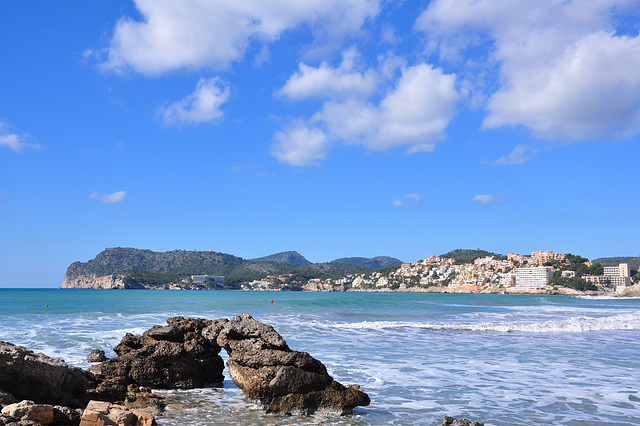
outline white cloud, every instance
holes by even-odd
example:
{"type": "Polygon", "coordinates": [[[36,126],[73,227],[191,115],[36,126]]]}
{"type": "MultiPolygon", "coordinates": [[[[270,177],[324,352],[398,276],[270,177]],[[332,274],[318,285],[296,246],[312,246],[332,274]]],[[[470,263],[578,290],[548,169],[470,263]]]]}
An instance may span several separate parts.
{"type": "Polygon", "coordinates": [[[403,207],[418,207],[424,205],[424,197],[416,193],[410,193],[412,194],[407,194],[392,202],[393,206],[398,208],[403,207]]]}
{"type": "Polygon", "coordinates": [[[227,102],[230,96],[230,87],[219,78],[210,78],[208,79],[200,79],[194,92],[181,100],[158,108],[157,115],[167,125],[186,123],[191,124],[216,121],[222,117],[224,113],[219,109],[223,104],[227,102]]]}
{"type": "Polygon", "coordinates": [[[27,135],[20,135],[10,132],[8,123],[0,121],[0,147],[4,147],[14,152],[18,153],[31,150],[39,150],[43,148],[40,144],[26,142],[25,140],[30,137],[27,135]]]}
{"type": "Polygon", "coordinates": [[[355,96],[367,96],[375,92],[378,81],[377,73],[371,69],[361,73],[355,69],[359,54],[354,50],[348,50],[343,53],[343,60],[339,68],[333,68],[323,61],[318,68],[308,66],[303,63],[299,63],[299,71],[293,74],[278,93],[292,100],[298,100],[316,97],[325,98],[355,96]]]}
{"type": "Polygon", "coordinates": [[[127,191],[119,191],[109,194],[101,194],[97,192],[93,192],[93,193],[89,195],[89,199],[95,200],[104,203],[108,204],[117,203],[123,202],[127,195],[127,191]]]}
{"type": "Polygon", "coordinates": [[[481,204],[484,205],[498,204],[502,202],[502,195],[484,194],[480,194],[475,196],[474,196],[472,200],[481,204]]]}
{"type": "Polygon", "coordinates": [[[493,166],[514,165],[520,165],[532,159],[539,151],[536,147],[523,144],[519,144],[508,154],[488,163],[488,164],[493,166]]]}
{"type": "Polygon", "coordinates": [[[499,64],[500,86],[490,95],[487,105],[488,114],[483,123],[484,128],[495,128],[505,126],[523,126],[531,130],[536,137],[562,141],[576,141],[629,136],[640,132],[640,72],[640,37],[636,31],[632,37],[617,32],[616,11],[622,8],[637,8],[637,3],[621,1],[557,1],[499,2],[488,0],[445,1],[437,0],[432,2],[416,22],[416,28],[425,32],[436,41],[442,57],[456,57],[467,47],[475,45],[476,51],[485,34],[494,45],[486,51],[488,57],[487,66],[499,64]]]}
{"type": "Polygon", "coordinates": [[[308,166],[317,165],[327,156],[331,143],[327,138],[323,131],[317,128],[307,126],[306,123],[296,122],[283,131],[277,132],[274,136],[275,142],[271,148],[271,152],[280,162],[294,166],[308,166]]]}
{"type": "Polygon", "coordinates": [[[313,121],[320,121],[326,125],[330,137],[350,143],[360,144],[373,151],[380,151],[400,147],[406,147],[408,153],[433,150],[438,142],[445,138],[444,131],[452,118],[459,95],[455,88],[455,75],[446,75],[440,70],[425,63],[404,69],[394,88],[376,106],[370,102],[351,99],[344,101],[330,101],[325,103],[322,110],[313,117],[313,121]]]}
{"type": "Polygon", "coordinates": [[[155,75],[182,68],[195,69],[206,67],[222,69],[241,59],[254,43],[263,44],[277,40],[284,31],[293,29],[303,24],[308,24],[318,37],[315,48],[321,47],[329,39],[338,39],[357,32],[368,18],[375,16],[379,10],[379,0],[304,0],[238,1],[208,0],[157,1],[152,0],[135,0],[136,6],[142,16],[141,22],[125,16],[115,26],[113,37],[108,48],[106,60],[102,64],[103,69],[117,72],[129,69],[148,75],[155,75]]]}
{"type": "MultiPolygon", "coordinates": [[[[362,79],[349,74],[349,78],[341,79],[337,77],[344,76],[344,70],[351,70],[351,66],[344,66],[345,60],[339,69],[331,68],[324,64],[317,68],[305,67],[303,72],[295,74],[287,83],[281,93],[296,94],[290,98],[301,99],[318,96],[322,93],[330,99],[324,101],[321,109],[307,121],[306,126],[323,129],[325,138],[329,140],[361,145],[372,151],[380,151],[404,146],[408,153],[434,150],[436,144],[445,138],[444,131],[453,117],[459,94],[455,87],[455,75],[448,75],[428,64],[420,64],[402,69],[402,73],[396,81],[386,82],[387,86],[393,85],[376,105],[362,88],[362,79]],[[320,80],[326,83],[318,85],[325,90],[315,91],[311,76],[324,76],[320,80]],[[331,79],[340,83],[328,83],[331,79]],[[295,85],[289,83],[295,81],[295,85]]],[[[381,73],[371,80],[385,81],[381,73]]],[[[368,70],[358,76],[373,75],[374,71],[368,70]]]]}
{"type": "Polygon", "coordinates": [[[446,75],[439,69],[435,69],[429,64],[420,64],[404,70],[394,91],[388,94],[380,103],[380,113],[381,117],[378,135],[368,147],[375,150],[386,149],[396,146],[408,146],[408,152],[433,151],[436,142],[444,139],[444,131],[452,118],[459,95],[455,87],[455,75],[446,75]]]}

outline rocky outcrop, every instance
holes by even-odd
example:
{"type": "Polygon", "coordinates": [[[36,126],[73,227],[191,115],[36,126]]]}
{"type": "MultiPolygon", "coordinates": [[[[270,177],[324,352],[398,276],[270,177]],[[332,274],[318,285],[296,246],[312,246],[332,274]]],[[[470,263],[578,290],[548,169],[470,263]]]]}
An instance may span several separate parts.
{"type": "Polygon", "coordinates": [[[619,296],[628,297],[640,297],[640,284],[636,284],[632,286],[628,286],[623,289],[622,289],[620,293],[618,293],[619,296]]]}
{"type": "MultiPolygon", "coordinates": [[[[257,321],[246,313],[231,320],[213,320],[177,317],[168,319],[166,326],[155,325],[138,337],[128,333],[114,349],[117,356],[92,366],[93,373],[9,343],[0,342],[0,398],[3,406],[19,400],[27,400],[4,409],[0,425],[21,422],[34,422],[42,424],[78,424],[79,420],[64,420],[80,415],[68,407],[87,408],[81,424],[86,426],[117,424],[155,425],[152,414],[158,414],[162,407],[160,399],[151,392],[151,387],[169,389],[202,387],[223,381],[224,363],[219,354],[223,347],[229,355],[228,369],[233,381],[249,398],[260,401],[269,413],[309,414],[317,411],[341,415],[351,413],[354,407],[370,405],[370,398],[357,386],[343,386],[331,377],[322,363],[307,353],[291,350],[283,338],[271,326],[257,321]],[[151,410],[137,414],[135,410],[152,406],[151,410]],[[114,406],[94,400],[116,402],[121,405],[114,406]]],[[[90,360],[103,359],[103,351],[93,351],[90,360]]]]}
{"type": "Polygon", "coordinates": [[[436,426],[484,426],[484,424],[480,422],[476,421],[472,421],[465,419],[458,419],[453,417],[445,416],[442,423],[441,423],[436,426]]]}
{"type": "Polygon", "coordinates": [[[60,405],[76,408],[83,408],[89,401],[87,390],[96,386],[92,374],[77,367],[68,366],[64,361],[52,358],[40,353],[35,353],[22,347],[0,341],[0,389],[9,393],[19,400],[31,400],[37,403],[60,405]]]}
{"type": "MultiPolygon", "coordinates": [[[[91,274],[83,275],[72,276],[66,275],[60,288],[73,288],[96,289],[124,289],[131,288],[126,285],[121,277],[117,275],[111,274],[104,276],[99,276],[91,274]]],[[[137,288],[145,288],[141,286],[137,288]]]]}
{"type": "Polygon", "coordinates": [[[328,374],[325,366],[306,352],[292,351],[281,336],[271,326],[257,321],[246,313],[223,324],[218,334],[217,341],[229,354],[228,369],[232,380],[249,398],[258,400],[263,403],[268,413],[308,414],[318,411],[341,415],[351,413],[354,407],[369,405],[371,399],[357,386],[346,387],[337,382],[328,374]]]}
{"type": "Polygon", "coordinates": [[[128,333],[114,349],[118,356],[103,362],[100,368],[102,375],[109,379],[118,380],[124,385],[135,384],[148,387],[165,389],[202,387],[214,383],[222,383],[224,364],[219,354],[220,348],[215,342],[206,338],[202,331],[216,322],[211,320],[176,317],[167,320],[167,326],[154,326],[140,337],[128,333]]]}
{"type": "Polygon", "coordinates": [[[108,392],[110,387],[119,391],[132,384],[157,388],[192,388],[222,382],[224,365],[219,353],[223,347],[229,355],[227,366],[232,380],[249,398],[260,401],[269,413],[312,413],[316,411],[338,414],[351,413],[354,407],[368,405],[371,399],[357,386],[344,386],[332,379],[322,363],[305,352],[292,351],[281,336],[270,326],[255,320],[250,315],[244,314],[230,321],[226,319],[212,320],[179,317],[167,319],[167,326],[156,325],[141,336],[127,334],[114,350],[118,356],[102,363],[98,368],[105,379],[97,391],[108,392]]]}

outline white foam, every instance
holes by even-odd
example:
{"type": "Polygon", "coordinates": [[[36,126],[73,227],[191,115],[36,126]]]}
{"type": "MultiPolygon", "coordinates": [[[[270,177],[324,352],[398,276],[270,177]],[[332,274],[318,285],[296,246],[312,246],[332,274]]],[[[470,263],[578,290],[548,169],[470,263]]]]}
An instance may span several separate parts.
{"type": "Polygon", "coordinates": [[[437,331],[456,331],[509,333],[513,332],[528,333],[575,333],[612,330],[640,330],[640,311],[615,315],[600,317],[577,316],[559,320],[533,321],[502,321],[467,323],[447,323],[392,321],[366,321],[354,323],[342,323],[338,322],[330,323],[322,323],[326,326],[348,329],[363,330],[411,329],[419,329],[437,331]]]}
{"type": "Polygon", "coordinates": [[[613,296],[601,295],[597,296],[585,295],[579,295],[574,297],[581,299],[594,300],[615,300],[636,299],[640,299],[639,297],[632,297],[624,296],[626,297],[617,296],[613,296]]]}

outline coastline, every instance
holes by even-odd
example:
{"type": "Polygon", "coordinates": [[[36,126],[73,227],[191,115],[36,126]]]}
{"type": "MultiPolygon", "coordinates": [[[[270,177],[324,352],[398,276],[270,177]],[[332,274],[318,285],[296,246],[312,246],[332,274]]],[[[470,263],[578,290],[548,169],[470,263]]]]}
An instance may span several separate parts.
{"type": "Polygon", "coordinates": [[[78,287],[62,286],[55,289],[66,290],[70,289],[101,290],[134,290],[179,291],[207,291],[257,292],[293,292],[316,293],[379,293],[383,294],[396,293],[453,294],[490,294],[513,295],[582,296],[640,297],[640,284],[628,287],[621,292],[581,291],[564,287],[543,289],[539,290],[519,289],[515,287],[503,288],[492,287],[476,290],[471,290],[464,288],[454,288],[433,286],[429,287],[404,287],[393,289],[387,287],[375,288],[352,288],[336,290],[303,289],[297,290],[292,290],[277,288],[256,288],[252,289],[246,288],[234,290],[230,289],[214,289],[198,287],[182,287],[178,286],[156,287],[146,287],[140,286],[133,288],[105,287],[97,286],[78,287]]]}

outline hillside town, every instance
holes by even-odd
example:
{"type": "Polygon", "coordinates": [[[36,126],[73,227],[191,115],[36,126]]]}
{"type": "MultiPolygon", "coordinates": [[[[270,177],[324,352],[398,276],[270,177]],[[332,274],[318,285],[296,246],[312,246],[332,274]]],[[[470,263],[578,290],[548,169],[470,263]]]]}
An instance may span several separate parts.
{"type": "Polygon", "coordinates": [[[336,279],[310,279],[305,282],[292,282],[290,275],[269,276],[264,279],[242,284],[243,290],[265,290],[294,289],[310,291],[387,291],[410,292],[479,293],[544,294],[571,294],[583,292],[603,294],[622,295],[634,282],[636,271],[630,271],[628,264],[622,262],[617,266],[603,267],[578,256],[547,251],[535,251],[528,255],[511,253],[506,256],[489,256],[477,258],[468,263],[462,263],[453,258],[433,256],[411,263],[404,263],[400,266],[361,274],[352,274],[336,279]]]}

